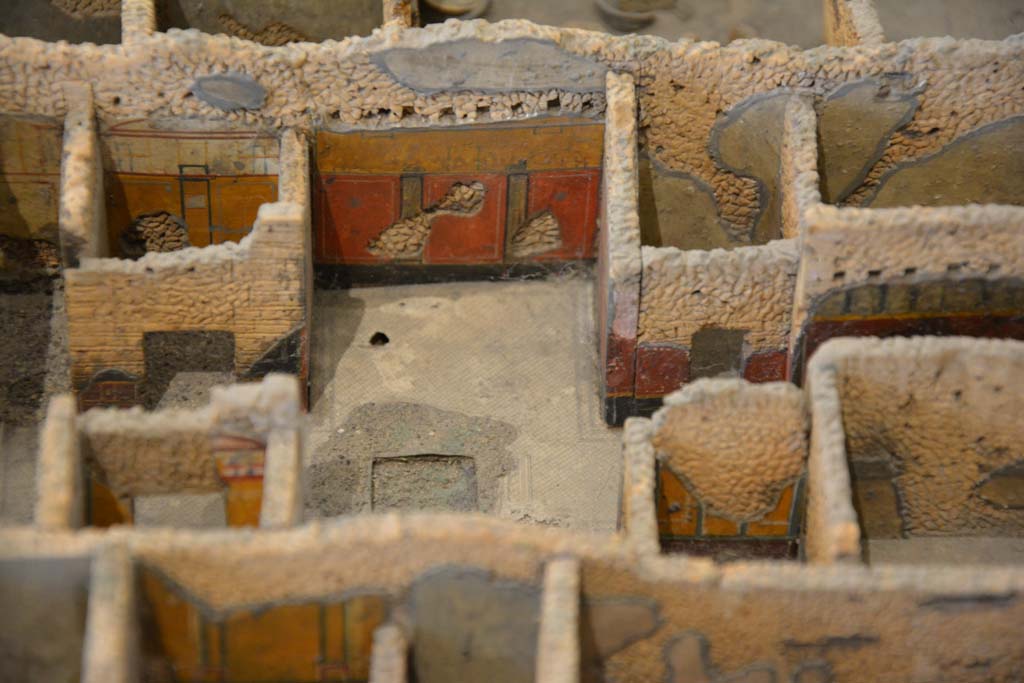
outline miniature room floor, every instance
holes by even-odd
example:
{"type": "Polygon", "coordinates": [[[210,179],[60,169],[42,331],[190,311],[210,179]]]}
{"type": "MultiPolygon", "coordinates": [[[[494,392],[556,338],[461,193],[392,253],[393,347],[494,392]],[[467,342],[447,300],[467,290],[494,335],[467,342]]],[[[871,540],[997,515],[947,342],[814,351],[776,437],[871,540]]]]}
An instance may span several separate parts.
{"type": "Polygon", "coordinates": [[[919,537],[907,539],[883,539],[869,540],[867,550],[869,565],[889,564],[943,564],[947,565],[998,564],[1024,564],[1024,538],[1002,537],[919,537]]]}
{"type": "Polygon", "coordinates": [[[54,294],[0,294],[0,393],[0,524],[18,524],[31,522],[35,490],[35,468],[38,446],[38,435],[49,397],[68,388],[68,363],[66,349],[66,321],[63,311],[63,296],[59,290],[54,294]]]}
{"type": "MultiPolygon", "coordinates": [[[[480,510],[511,518],[605,532],[615,529],[621,468],[620,430],[606,428],[601,420],[597,392],[592,282],[581,278],[529,282],[440,284],[316,292],[312,344],[312,460],[306,472],[308,517],[400,507],[403,500],[425,498],[422,489],[447,486],[467,468],[452,464],[450,456],[472,456],[480,510]],[[394,478],[403,468],[374,471],[374,461],[389,456],[425,456],[422,469],[408,469],[396,495],[394,478]],[[376,346],[369,341],[379,331],[388,337],[388,343],[376,346]],[[392,498],[378,501],[385,483],[392,498]]],[[[455,496],[456,509],[465,509],[465,496],[455,496]]]]}

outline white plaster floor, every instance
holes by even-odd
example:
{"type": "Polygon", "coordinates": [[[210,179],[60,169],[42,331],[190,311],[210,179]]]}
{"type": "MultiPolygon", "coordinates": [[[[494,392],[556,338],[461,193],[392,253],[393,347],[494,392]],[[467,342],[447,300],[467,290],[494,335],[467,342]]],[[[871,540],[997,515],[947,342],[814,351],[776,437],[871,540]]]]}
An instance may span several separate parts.
{"type": "MultiPolygon", "coordinates": [[[[514,437],[494,446],[512,455],[512,467],[498,480],[493,513],[503,517],[602,532],[615,530],[621,477],[621,430],[606,427],[600,417],[594,318],[593,282],[586,279],[555,279],[543,281],[420,285],[315,292],[312,346],[312,422],[309,464],[340,457],[337,445],[339,430],[355,429],[349,419],[356,408],[419,403],[440,415],[457,416],[453,423],[471,431],[474,419],[511,425],[514,437]],[[379,330],[391,339],[384,347],[369,344],[370,337],[379,330]]],[[[412,455],[400,451],[409,444],[430,443],[434,434],[453,427],[442,424],[410,424],[394,420],[372,445],[382,455],[412,455]],[[409,434],[411,428],[430,432],[409,434]]],[[[362,474],[336,484],[361,487],[369,480],[362,474]]],[[[367,511],[357,503],[351,511],[367,511]]]]}

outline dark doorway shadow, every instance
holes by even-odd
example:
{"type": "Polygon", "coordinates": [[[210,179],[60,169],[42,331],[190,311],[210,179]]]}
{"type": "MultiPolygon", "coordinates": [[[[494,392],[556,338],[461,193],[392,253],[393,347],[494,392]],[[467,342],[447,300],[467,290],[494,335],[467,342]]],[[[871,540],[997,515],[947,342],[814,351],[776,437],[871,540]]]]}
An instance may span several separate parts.
{"type": "Polygon", "coordinates": [[[169,387],[171,382],[179,372],[234,372],[235,342],[234,333],[219,331],[181,331],[177,332],[148,332],[144,334],[143,343],[145,370],[142,392],[143,405],[149,410],[154,409],[169,387]]]}

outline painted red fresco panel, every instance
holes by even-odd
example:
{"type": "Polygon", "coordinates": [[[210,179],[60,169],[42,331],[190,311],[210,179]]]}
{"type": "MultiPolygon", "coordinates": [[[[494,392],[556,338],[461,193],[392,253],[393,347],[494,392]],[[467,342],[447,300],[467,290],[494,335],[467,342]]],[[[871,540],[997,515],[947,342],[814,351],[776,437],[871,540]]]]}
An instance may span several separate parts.
{"type": "Polygon", "coordinates": [[[649,345],[643,344],[637,348],[635,396],[647,398],[663,396],[678,389],[689,380],[689,357],[686,349],[673,345],[649,345]]]}
{"type": "Polygon", "coordinates": [[[400,218],[401,198],[401,176],[353,175],[329,175],[322,177],[320,182],[318,231],[315,247],[315,260],[319,263],[378,263],[388,260],[368,253],[367,244],[400,218]]]}
{"type": "Polygon", "coordinates": [[[529,175],[528,204],[528,217],[533,218],[546,211],[551,211],[559,224],[563,247],[531,257],[535,259],[554,260],[594,258],[594,245],[598,208],[598,195],[601,182],[601,173],[598,168],[574,171],[533,172],[529,175]]]}
{"type": "Polygon", "coordinates": [[[455,183],[470,184],[477,181],[484,185],[485,193],[483,203],[475,213],[467,216],[453,215],[439,215],[433,219],[431,231],[424,250],[424,263],[429,264],[469,264],[501,262],[503,258],[505,235],[504,229],[506,206],[507,180],[504,174],[445,174],[424,176],[423,185],[423,205],[428,208],[439,202],[455,183]]]}

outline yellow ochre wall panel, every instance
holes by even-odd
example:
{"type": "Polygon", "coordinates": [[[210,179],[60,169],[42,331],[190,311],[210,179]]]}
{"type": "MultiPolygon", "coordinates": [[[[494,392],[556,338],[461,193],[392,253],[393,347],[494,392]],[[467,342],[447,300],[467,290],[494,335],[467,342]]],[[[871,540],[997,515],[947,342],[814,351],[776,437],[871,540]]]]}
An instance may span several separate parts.
{"type": "Polygon", "coordinates": [[[43,238],[56,241],[57,231],[62,130],[58,122],[0,115],[0,234],[21,238],[43,238]]]}
{"type": "Polygon", "coordinates": [[[223,624],[226,629],[225,648],[227,674],[225,681],[317,681],[316,661],[319,655],[319,606],[314,604],[281,606],[258,613],[248,612],[233,615],[223,624]]]}
{"type": "Polygon", "coordinates": [[[486,125],[457,128],[408,131],[338,133],[319,130],[317,137],[317,169],[322,174],[345,173],[389,174],[408,173],[453,173],[515,170],[521,172],[564,169],[600,168],[602,163],[604,127],[602,123],[577,119],[559,119],[543,123],[486,125]]]}
{"type": "Polygon", "coordinates": [[[252,176],[197,178],[193,177],[183,181],[177,176],[137,174],[118,174],[108,173],[106,177],[107,216],[109,241],[115,256],[121,256],[119,242],[122,234],[139,215],[163,210],[186,220],[191,246],[204,246],[230,241],[240,241],[251,229],[261,204],[277,201],[277,176],[252,176]],[[183,185],[186,207],[182,211],[183,185]]]}
{"type": "Polygon", "coordinates": [[[190,601],[180,589],[151,571],[143,569],[142,586],[148,608],[143,613],[151,622],[144,627],[153,637],[148,640],[145,653],[150,670],[171,670],[176,681],[215,681],[255,683],[313,681],[355,682],[368,680],[373,631],[387,619],[389,598],[379,594],[358,595],[336,602],[260,607],[234,612],[225,616],[212,616],[190,601]]]}

